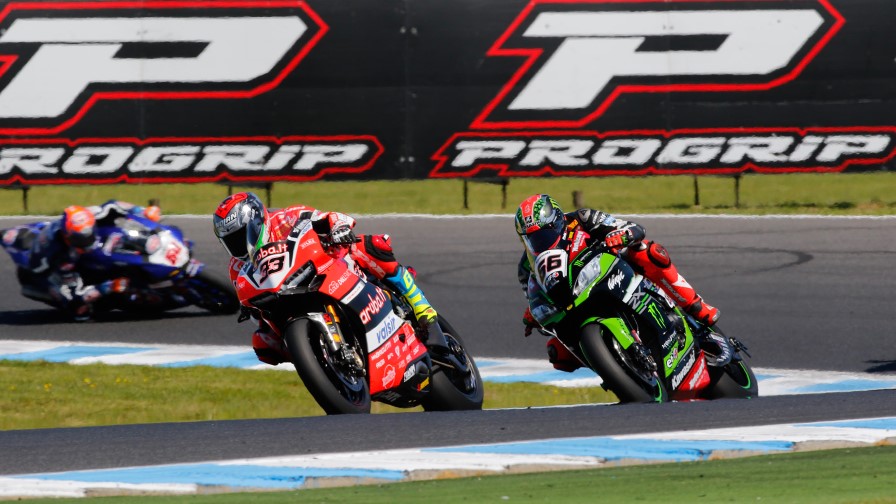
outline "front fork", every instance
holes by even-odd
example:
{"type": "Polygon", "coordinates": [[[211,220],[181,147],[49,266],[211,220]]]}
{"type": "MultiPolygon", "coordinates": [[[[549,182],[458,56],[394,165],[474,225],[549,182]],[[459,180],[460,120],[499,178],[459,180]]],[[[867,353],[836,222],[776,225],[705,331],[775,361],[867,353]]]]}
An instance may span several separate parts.
{"type": "Polygon", "coordinates": [[[318,312],[308,314],[307,318],[319,327],[324,336],[324,340],[331,354],[338,356],[342,362],[348,363],[357,370],[360,370],[362,375],[365,368],[363,360],[354,348],[346,342],[339,324],[340,319],[332,305],[327,304],[323,313],[318,312]]]}

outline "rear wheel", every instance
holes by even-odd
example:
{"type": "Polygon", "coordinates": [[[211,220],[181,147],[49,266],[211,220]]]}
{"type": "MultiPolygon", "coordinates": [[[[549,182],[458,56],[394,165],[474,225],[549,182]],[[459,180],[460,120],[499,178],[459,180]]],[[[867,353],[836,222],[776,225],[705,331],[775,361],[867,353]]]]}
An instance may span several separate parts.
{"type": "MultiPolygon", "coordinates": [[[[648,368],[645,362],[646,354],[639,354],[638,348],[633,346],[625,350],[609,331],[604,331],[599,324],[589,324],[582,328],[580,344],[583,353],[590,366],[601,378],[606,388],[616,394],[621,402],[664,402],[669,400],[664,385],[657,377],[655,371],[648,368]]],[[[646,348],[640,351],[646,352],[646,348]]]]}
{"type": "Polygon", "coordinates": [[[721,368],[710,368],[711,385],[707,396],[712,399],[725,398],[750,398],[758,396],[758,382],[751,368],[741,359],[736,359],[721,368]]]}
{"type": "Polygon", "coordinates": [[[431,389],[421,402],[425,411],[471,410],[480,410],[484,399],[483,384],[480,374],[472,356],[467,352],[464,342],[456,331],[441,315],[438,322],[445,336],[452,354],[465,369],[458,369],[438,363],[433,372],[431,389]]]}
{"type": "Polygon", "coordinates": [[[188,280],[188,284],[192,292],[195,297],[194,304],[201,308],[217,314],[232,314],[239,310],[240,304],[232,284],[204,270],[202,270],[195,276],[188,280]]]}
{"type": "MultiPolygon", "coordinates": [[[[371,398],[363,367],[337,353],[332,352],[326,343],[321,328],[307,319],[300,319],[286,326],[284,339],[291,354],[298,374],[306,387],[317,402],[327,414],[346,414],[369,413],[371,406],[371,398]]],[[[345,339],[354,341],[352,337],[345,339]]]]}

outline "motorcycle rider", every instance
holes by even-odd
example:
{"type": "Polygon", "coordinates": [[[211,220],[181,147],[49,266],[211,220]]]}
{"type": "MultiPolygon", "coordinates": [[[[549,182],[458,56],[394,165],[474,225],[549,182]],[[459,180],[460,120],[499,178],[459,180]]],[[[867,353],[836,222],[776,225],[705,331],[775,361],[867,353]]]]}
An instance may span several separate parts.
{"type": "MultiPolygon", "coordinates": [[[[284,239],[300,220],[310,219],[314,230],[326,245],[349,247],[348,254],[365,272],[396,287],[413,308],[415,316],[427,334],[422,338],[429,348],[438,352],[448,353],[447,342],[437,322],[437,313],[416,284],[413,270],[397,263],[389,235],[355,235],[353,231],[356,221],[348,215],[334,211],[322,211],[308,206],[300,205],[269,211],[254,193],[242,192],[226,197],[217,208],[213,217],[215,234],[231,258],[230,271],[231,280],[235,282],[244,264],[258,248],[267,243],[284,239]]],[[[281,335],[260,319],[259,326],[252,336],[252,346],[259,360],[272,365],[292,361],[281,335]]]]}
{"type": "MultiPolygon", "coordinates": [[[[518,279],[526,292],[531,270],[531,262],[539,253],[554,247],[572,231],[579,227],[591,237],[585,243],[603,242],[657,285],[691,316],[707,326],[715,325],[721,315],[718,309],[706,303],[690,284],[680,275],[664,246],[647,239],[645,229],[636,223],[618,219],[607,213],[587,208],[565,214],[556,200],[546,194],[533,194],[520,204],[515,216],[516,230],[525,248],[518,269],[518,279]]],[[[554,336],[547,343],[548,358],[557,370],[573,371],[582,365],[554,336]]],[[[539,326],[527,306],[523,319],[526,337],[539,326]]]]}
{"type": "Polygon", "coordinates": [[[43,301],[59,308],[77,321],[85,321],[91,319],[93,304],[106,295],[130,293],[128,278],[120,278],[109,280],[97,285],[85,285],[78,271],[78,262],[82,255],[94,250],[99,245],[96,234],[96,226],[112,224],[115,219],[131,214],[140,215],[156,222],[162,217],[158,206],[141,207],[120,200],[110,200],[101,205],[88,207],[73,205],[66,207],[59,218],[48,222],[37,236],[21,227],[16,233],[3,236],[11,244],[17,241],[20,247],[29,249],[29,281],[22,285],[22,294],[27,297],[43,301]]]}

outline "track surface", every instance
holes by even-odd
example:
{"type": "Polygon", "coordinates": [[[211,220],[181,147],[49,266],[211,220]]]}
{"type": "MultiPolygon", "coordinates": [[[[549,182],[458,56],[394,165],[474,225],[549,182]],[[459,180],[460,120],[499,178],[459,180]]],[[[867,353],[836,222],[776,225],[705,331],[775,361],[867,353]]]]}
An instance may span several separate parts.
{"type": "MultiPolygon", "coordinates": [[[[666,245],[683,274],[709,302],[723,310],[722,327],[748,344],[756,367],[793,368],[896,374],[896,347],[893,343],[891,286],[896,285],[896,219],[834,218],[727,218],[632,216],[648,229],[648,237],[666,245]]],[[[224,458],[518,440],[534,438],[616,434],[683,429],[896,415],[896,390],[857,393],[761,398],[757,400],[457,413],[247,421],[0,432],[0,474],[211,460],[224,458]],[[352,432],[377,432],[376,436],[343,435],[352,432]],[[333,437],[320,435],[327,431],[341,432],[333,437]]],[[[520,317],[525,304],[515,274],[521,249],[510,216],[481,218],[361,217],[358,232],[391,233],[398,258],[419,270],[418,281],[437,308],[461,331],[475,356],[543,358],[544,338],[523,338],[520,317]]],[[[134,321],[117,316],[89,324],[69,324],[41,305],[20,297],[12,281],[0,296],[0,321],[5,337],[39,340],[212,344],[248,344],[249,325],[236,325],[234,316],[210,316],[186,309],[157,319],[134,321]]],[[[223,275],[227,260],[212,235],[210,219],[170,218],[196,242],[196,256],[223,275]]],[[[15,279],[9,258],[0,259],[0,274],[15,279]]],[[[0,226],[7,227],[23,220],[2,219],[0,226]]]]}

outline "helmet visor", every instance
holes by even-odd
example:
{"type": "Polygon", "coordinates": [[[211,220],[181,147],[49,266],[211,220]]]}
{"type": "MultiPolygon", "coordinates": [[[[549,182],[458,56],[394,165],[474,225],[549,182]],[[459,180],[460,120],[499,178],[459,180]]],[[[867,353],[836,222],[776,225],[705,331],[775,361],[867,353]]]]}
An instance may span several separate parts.
{"type": "Polygon", "coordinates": [[[561,219],[558,220],[543,228],[534,232],[527,234],[522,237],[525,245],[529,251],[536,255],[555,247],[558,245],[564,233],[564,221],[561,219]]]}
{"type": "Polygon", "coordinates": [[[245,260],[248,256],[248,252],[246,244],[246,227],[240,227],[233,232],[227,235],[219,237],[219,239],[226,250],[232,257],[245,260]]]}

